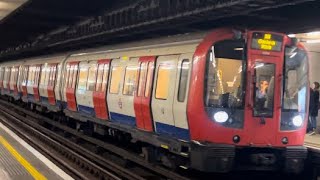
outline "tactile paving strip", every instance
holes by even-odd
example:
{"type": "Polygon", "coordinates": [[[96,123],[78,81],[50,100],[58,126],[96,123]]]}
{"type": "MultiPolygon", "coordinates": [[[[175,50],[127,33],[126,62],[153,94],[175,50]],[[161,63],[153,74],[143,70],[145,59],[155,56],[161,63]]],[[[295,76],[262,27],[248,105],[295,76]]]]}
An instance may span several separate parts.
{"type": "Polygon", "coordinates": [[[9,179],[15,180],[16,179],[25,179],[23,180],[33,179],[32,177],[18,161],[9,153],[7,149],[5,149],[1,144],[0,147],[0,178],[1,180],[4,179],[4,180],[9,179]]]}

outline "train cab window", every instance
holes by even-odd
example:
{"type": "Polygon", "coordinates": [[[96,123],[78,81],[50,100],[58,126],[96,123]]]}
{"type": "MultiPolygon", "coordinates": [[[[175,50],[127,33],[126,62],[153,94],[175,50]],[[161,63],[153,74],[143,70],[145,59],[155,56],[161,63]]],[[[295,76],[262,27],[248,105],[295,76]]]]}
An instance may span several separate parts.
{"type": "Polygon", "coordinates": [[[133,96],[134,93],[136,89],[136,84],[138,72],[138,67],[126,67],[125,74],[125,78],[124,82],[123,93],[124,95],[128,95],[133,96]]]}
{"type": "Polygon", "coordinates": [[[89,68],[88,72],[88,76],[87,87],[86,86],[87,91],[94,91],[95,86],[96,78],[97,67],[96,64],[92,64],[89,68]]]}
{"type": "Polygon", "coordinates": [[[143,92],[145,89],[146,84],[145,80],[146,82],[147,71],[147,67],[148,63],[146,62],[144,62],[140,64],[140,71],[139,80],[138,84],[139,82],[138,89],[138,95],[139,97],[143,96],[143,92]]]}
{"type": "Polygon", "coordinates": [[[273,116],[274,98],[274,84],[275,68],[275,64],[270,63],[256,62],[254,67],[255,71],[255,81],[254,102],[254,116],[265,117],[271,117],[273,116]]]}
{"type": "Polygon", "coordinates": [[[144,97],[149,97],[151,89],[153,76],[154,68],[154,62],[150,62],[148,63],[147,76],[145,90],[144,95],[146,96],[144,97]]]}
{"type": "Polygon", "coordinates": [[[80,70],[79,74],[78,87],[77,89],[80,90],[84,90],[82,91],[86,90],[88,75],[88,70],[87,66],[81,66],[80,64],[80,70]]]}
{"type": "Polygon", "coordinates": [[[308,65],[307,63],[308,59],[305,51],[296,47],[286,47],[285,63],[283,83],[283,109],[286,111],[290,111],[304,113],[306,112],[306,103],[305,99],[307,99],[308,83],[308,65]]]}
{"type": "Polygon", "coordinates": [[[119,66],[113,66],[112,69],[111,76],[110,93],[114,94],[118,94],[119,92],[120,87],[120,83],[121,79],[122,71],[123,68],[119,66]]]}
{"type": "Polygon", "coordinates": [[[166,100],[168,98],[170,83],[170,76],[172,71],[174,67],[172,66],[164,65],[160,65],[158,70],[158,74],[156,84],[156,89],[155,93],[156,93],[155,97],[158,99],[166,100]]]}
{"type": "Polygon", "coordinates": [[[211,120],[229,128],[243,128],[244,124],[244,110],[245,90],[246,84],[245,80],[246,72],[246,42],[242,39],[231,39],[217,42],[208,50],[206,61],[206,67],[204,81],[204,100],[205,110],[208,116],[211,120]]]}
{"type": "Polygon", "coordinates": [[[180,102],[184,102],[186,94],[188,78],[189,70],[190,63],[188,59],[184,59],[181,64],[180,77],[179,83],[178,96],[178,101],[180,102]]]}
{"type": "Polygon", "coordinates": [[[243,109],[244,105],[244,91],[245,85],[244,81],[245,73],[245,43],[240,40],[226,40],[214,44],[208,54],[207,59],[207,66],[205,80],[206,83],[205,88],[205,104],[207,107],[224,108],[238,108],[243,109]]]}

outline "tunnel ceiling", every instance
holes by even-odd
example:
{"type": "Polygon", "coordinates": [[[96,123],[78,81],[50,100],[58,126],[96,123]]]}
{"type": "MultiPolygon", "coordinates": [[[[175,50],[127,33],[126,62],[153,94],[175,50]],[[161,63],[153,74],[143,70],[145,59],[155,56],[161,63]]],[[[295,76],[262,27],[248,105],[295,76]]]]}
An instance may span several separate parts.
{"type": "Polygon", "coordinates": [[[0,21],[0,60],[4,60],[36,55],[96,46],[100,45],[173,34],[205,30],[217,27],[228,26],[246,28],[261,28],[291,33],[304,32],[318,30],[320,27],[320,2],[316,0],[111,0],[107,1],[103,0],[30,0],[0,21]]]}

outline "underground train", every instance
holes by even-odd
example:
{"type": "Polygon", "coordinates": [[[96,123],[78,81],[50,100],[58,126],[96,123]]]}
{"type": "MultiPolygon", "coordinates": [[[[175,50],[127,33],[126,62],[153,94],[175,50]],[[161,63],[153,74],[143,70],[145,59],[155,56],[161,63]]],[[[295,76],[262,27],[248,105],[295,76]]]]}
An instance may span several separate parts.
{"type": "Polygon", "coordinates": [[[82,50],[74,52],[4,62],[0,64],[0,81],[1,95],[13,101],[22,102],[30,108],[64,116],[66,121],[75,121],[78,129],[85,129],[102,135],[118,137],[129,137],[131,143],[137,143],[147,161],[160,163],[171,168],[181,167],[207,172],[227,172],[237,169],[272,170],[282,170],[288,172],[300,172],[303,168],[308,150],[303,146],[307,123],[308,111],[309,77],[308,56],[303,45],[285,34],[265,31],[239,30],[228,28],[219,28],[210,31],[176,35],[172,36],[82,50]]]}

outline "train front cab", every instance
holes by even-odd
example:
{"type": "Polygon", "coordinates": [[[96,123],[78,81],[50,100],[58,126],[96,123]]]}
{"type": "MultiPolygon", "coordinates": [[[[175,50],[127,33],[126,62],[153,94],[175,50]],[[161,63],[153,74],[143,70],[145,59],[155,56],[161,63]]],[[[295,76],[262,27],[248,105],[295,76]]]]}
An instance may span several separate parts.
{"type": "Polygon", "coordinates": [[[288,172],[298,172],[302,171],[307,152],[303,144],[307,121],[308,87],[308,67],[306,51],[300,45],[294,44],[290,38],[283,34],[258,31],[251,31],[244,33],[237,32],[226,29],[220,29],[208,35],[197,48],[194,58],[188,106],[188,117],[192,142],[191,149],[191,167],[203,171],[225,172],[234,168],[250,170],[284,170],[288,172]],[[196,72],[204,72],[201,76],[196,72]]]}

